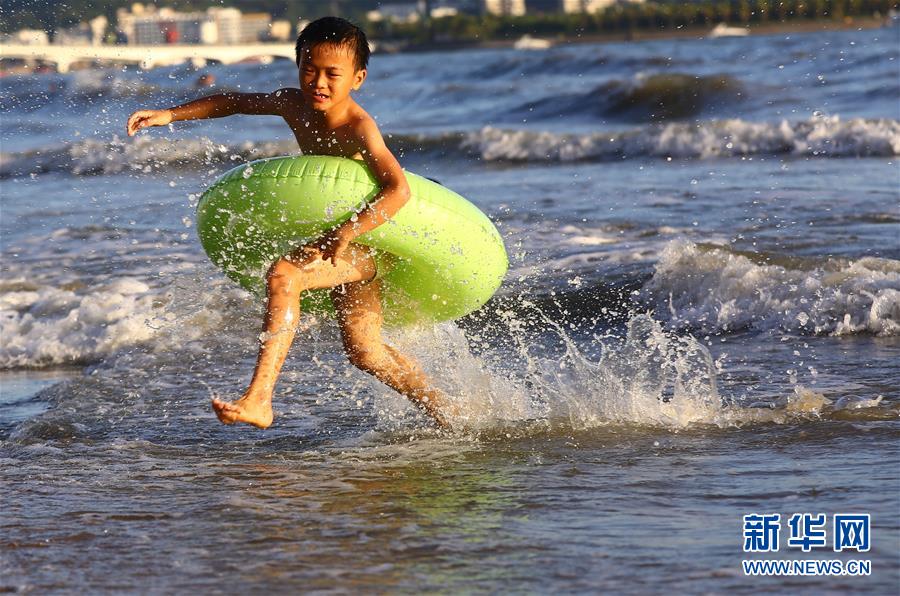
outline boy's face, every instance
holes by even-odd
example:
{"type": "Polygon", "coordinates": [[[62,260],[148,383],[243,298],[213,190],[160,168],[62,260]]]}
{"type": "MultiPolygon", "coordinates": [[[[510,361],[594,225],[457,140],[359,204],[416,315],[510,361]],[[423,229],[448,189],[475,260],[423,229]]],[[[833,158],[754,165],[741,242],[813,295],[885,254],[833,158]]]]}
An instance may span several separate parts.
{"type": "Polygon", "coordinates": [[[299,69],[299,76],[301,89],[308,104],[315,110],[325,112],[343,103],[349,97],[351,90],[358,90],[366,78],[366,69],[356,70],[355,59],[351,49],[345,46],[324,43],[311,47],[302,47],[299,69]]]}

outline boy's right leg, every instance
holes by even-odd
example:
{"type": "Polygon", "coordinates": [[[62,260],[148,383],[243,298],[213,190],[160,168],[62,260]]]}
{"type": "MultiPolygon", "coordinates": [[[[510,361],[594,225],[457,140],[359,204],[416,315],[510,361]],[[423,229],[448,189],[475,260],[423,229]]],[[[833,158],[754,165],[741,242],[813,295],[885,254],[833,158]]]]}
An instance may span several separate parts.
{"type": "Polygon", "coordinates": [[[431,385],[430,381],[415,361],[383,342],[381,331],[383,322],[381,304],[380,281],[372,280],[345,284],[331,293],[342,335],[345,351],[351,363],[408,398],[418,407],[434,419],[437,424],[443,428],[451,427],[445,416],[449,406],[446,396],[431,385]]]}
{"type": "Polygon", "coordinates": [[[351,243],[335,264],[322,260],[318,251],[301,248],[275,262],[267,273],[267,288],[268,300],[257,363],[250,386],[240,399],[233,402],[226,402],[217,398],[212,399],[213,409],[221,422],[227,424],[238,422],[248,423],[261,428],[267,428],[273,421],[271,401],[278,375],[292,343],[300,313],[300,294],[306,290],[330,288],[347,283],[372,279],[376,273],[375,262],[367,250],[351,243]]]}

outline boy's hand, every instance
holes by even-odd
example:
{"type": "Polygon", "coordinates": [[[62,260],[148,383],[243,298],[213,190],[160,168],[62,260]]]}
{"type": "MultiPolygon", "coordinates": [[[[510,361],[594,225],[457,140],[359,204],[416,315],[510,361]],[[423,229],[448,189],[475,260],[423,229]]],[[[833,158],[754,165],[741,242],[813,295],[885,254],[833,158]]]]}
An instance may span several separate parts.
{"type": "Polygon", "coordinates": [[[169,110],[140,110],[133,113],[129,118],[127,122],[126,128],[128,136],[134,136],[140,129],[153,126],[165,126],[172,122],[172,112],[169,110]]]}
{"type": "Polygon", "coordinates": [[[331,261],[333,265],[337,265],[337,261],[350,243],[350,238],[342,232],[340,226],[328,232],[322,236],[313,243],[314,247],[318,249],[322,260],[331,261]]]}

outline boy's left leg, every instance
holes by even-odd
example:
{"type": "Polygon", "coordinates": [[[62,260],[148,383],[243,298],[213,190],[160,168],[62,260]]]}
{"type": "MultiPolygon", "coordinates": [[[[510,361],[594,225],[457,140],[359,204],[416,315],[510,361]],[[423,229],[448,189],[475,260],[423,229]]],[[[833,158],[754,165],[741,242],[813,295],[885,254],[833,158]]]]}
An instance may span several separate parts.
{"type": "Polygon", "coordinates": [[[434,387],[415,361],[383,342],[381,331],[383,320],[380,297],[380,282],[375,279],[344,284],[332,290],[331,294],[341,331],[345,351],[351,363],[407,397],[418,407],[434,419],[440,427],[450,428],[445,416],[448,403],[445,395],[434,387]]]}
{"type": "Polygon", "coordinates": [[[300,311],[300,295],[305,290],[332,288],[348,282],[372,279],[376,272],[376,265],[368,250],[352,243],[335,263],[322,260],[317,249],[302,247],[275,262],[266,274],[268,300],[257,362],[250,385],[242,397],[234,402],[229,402],[216,398],[212,399],[212,406],[219,420],[227,425],[242,421],[264,429],[273,421],[272,396],[279,373],[293,340],[300,311]]]}

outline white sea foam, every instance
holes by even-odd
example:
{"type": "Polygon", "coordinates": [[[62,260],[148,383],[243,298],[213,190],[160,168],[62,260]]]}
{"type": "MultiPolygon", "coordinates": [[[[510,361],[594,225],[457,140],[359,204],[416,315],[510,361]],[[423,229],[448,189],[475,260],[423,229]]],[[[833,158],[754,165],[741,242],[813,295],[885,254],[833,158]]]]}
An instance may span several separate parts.
{"type": "Polygon", "coordinates": [[[224,340],[220,333],[228,323],[228,317],[242,314],[251,298],[245,291],[217,274],[210,280],[203,279],[207,271],[193,271],[187,275],[179,274],[167,278],[161,287],[154,287],[138,277],[126,276],[86,285],[77,279],[37,279],[33,276],[8,277],[0,281],[0,369],[26,367],[33,368],[65,364],[100,362],[125,349],[140,345],[152,352],[171,350],[173,345],[186,352],[207,351],[209,338],[214,335],[219,346],[224,340]]]}
{"type": "Polygon", "coordinates": [[[660,315],[669,315],[678,326],[708,331],[727,331],[747,328],[762,329],[781,329],[806,333],[840,335],[858,333],[870,333],[883,336],[900,335],[900,261],[870,257],[853,260],[830,259],[801,269],[771,264],[762,264],[723,248],[704,248],[683,239],[669,243],[662,252],[653,276],[643,289],[645,296],[655,304],[660,315]]]}
{"type": "Polygon", "coordinates": [[[769,154],[784,154],[821,157],[892,156],[900,154],[900,121],[889,119],[866,119],[858,118],[843,120],[836,115],[795,122],[757,123],[737,119],[694,123],[675,123],[649,126],[623,132],[580,134],[562,134],[521,130],[503,130],[490,127],[468,134],[462,145],[490,161],[556,161],[601,160],[642,157],[704,158],[769,154]]]}
{"type": "Polygon", "coordinates": [[[125,346],[147,341],[155,335],[155,330],[147,324],[159,309],[154,303],[156,295],[145,282],[133,278],[125,277],[99,287],[91,288],[90,292],[36,284],[21,279],[4,282],[7,287],[18,280],[19,288],[0,293],[0,336],[4,337],[0,350],[0,368],[30,367],[95,360],[125,346]]]}

